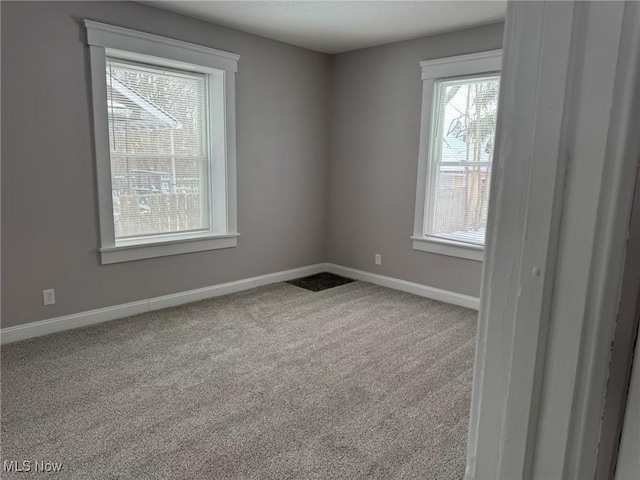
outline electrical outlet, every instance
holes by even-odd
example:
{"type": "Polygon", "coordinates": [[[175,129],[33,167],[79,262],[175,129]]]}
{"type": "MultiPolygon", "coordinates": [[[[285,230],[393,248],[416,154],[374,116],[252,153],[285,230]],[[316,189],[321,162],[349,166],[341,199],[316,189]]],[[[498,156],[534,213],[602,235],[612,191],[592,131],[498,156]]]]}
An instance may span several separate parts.
{"type": "Polygon", "coordinates": [[[381,265],[382,262],[381,258],[381,254],[375,254],[375,264],[377,265],[381,265]]]}
{"type": "Polygon", "coordinates": [[[42,291],[43,297],[43,303],[45,306],[50,305],[52,305],[56,303],[55,298],[55,290],[53,289],[47,289],[49,290],[44,290],[42,291]]]}

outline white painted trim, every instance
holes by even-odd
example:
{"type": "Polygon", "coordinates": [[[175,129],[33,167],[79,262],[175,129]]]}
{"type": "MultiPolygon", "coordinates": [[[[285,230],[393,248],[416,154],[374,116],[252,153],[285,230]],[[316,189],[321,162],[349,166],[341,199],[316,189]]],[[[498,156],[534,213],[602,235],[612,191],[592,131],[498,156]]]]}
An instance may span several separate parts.
{"type": "Polygon", "coordinates": [[[112,251],[137,248],[141,246],[164,245],[181,242],[222,239],[237,237],[241,234],[233,233],[220,235],[212,234],[208,231],[202,232],[179,232],[169,235],[152,235],[144,237],[133,237],[128,239],[118,240],[115,247],[111,247],[101,248],[100,251],[112,251]]]}
{"type": "Polygon", "coordinates": [[[477,298],[406,281],[327,263],[320,263],[312,265],[215,285],[211,286],[104,308],[29,323],[0,329],[0,344],[5,344],[122,318],[147,312],[194,302],[250,289],[275,283],[282,282],[327,271],[347,277],[368,282],[424,297],[477,310],[479,303],[477,298]]]}
{"type": "Polygon", "coordinates": [[[481,75],[499,72],[501,67],[502,50],[494,50],[477,53],[429,60],[421,62],[423,84],[419,148],[413,232],[413,249],[479,261],[483,261],[483,255],[460,248],[457,244],[452,248],[447,248],[440,245],[432,246],[426,243],[424,235],[430,220],[432,209],[432,193],[436,176],[435,164],[432,160],[435,153],[432,130],[437,121],[438,111],[438,104],[434,101],[436,84],[436,80],[451,77],[473,75],[481,75]]]}
{"type": "MultiPolygon", "coordinates": [[[[640,289],[640,169],[637,169],[635,190],[623,273],[621,277],[621,287],[618,311],[607,383],[607,390],[601,426],[595,477],[597,479],[606,478],[611,479],[618,474],[617,465],[620,459],[616,460],[619,448],[622,456],[621,434],[628,424],[625,420],[625,411],[633,407],[628,407],[628,390],[632,366],[634,361],[634,346],[637,342],[640,319],[640,304],[638,296],[640,289]]],[[[630,124],[640,125],[640,91],[636,90],[635,98],[628,103],[630,109],[635,112],[635,119],[630,124]]],[[[636,41],[624,42],[628,45],[640,45],[640,22],[638,22],[635,31],[629,32],[631,36],[635,35],[636,41]]],[[[635,154],[630,157],[640,159],[640,139],[636,136],[627,139],[635,142],[635,154]]],[[[636,12],[640,16],[640,3],[633,2],[636,12]]],[[[635,376],[640,373],[640,360],[637,360],[635,376]]],[[[636,360],[640,355],[640,347],[636,346],[636,360]]],[[[640,473],[634,476],[630,474],[627,478],[640,478],[640,473]]],[[[640,405],[636,405],[636,412],[640,413],[640,405]]],[[[627,21],[634,17],[626,16],[627,21]]],[[[624,131],[623,127],[617,131],[624,131]]],[[[636,56],[635,63],[639,62],[636,56]]],[[[635,460],[640,460],[636,455],[635,460]]]]}
{"type": "Polygon", "coordinates": [[[422,72],[422,80],[474,74],[482,72],[500,71],[501,65],[502,49],[494,50],[456,56],[427,60],[419,62],[422,72]]]}
{"type": "Polygon", "coordinates": [[[286,281],[326,271],[326,264],[321,263],[304,267],[278,272],[220,284],[170,295],[161,296],[120,305],[93,310],[1,329],[0,334],[0,343],[5,344],[49,334],[118,319],[151,311],[224,295],[274,283],[286,281]]]}
{"type": "Polygon", "coordinates": [[[233,72],[237,72],[237,65],[240,55],[165,37],[88,20],[84,20],[84,24],[87,31],[87,44],[94,46],[135,53],[148,56],[165,58],[184,63],[207,66],[211,68],[233,72]]]}
{"type": "MultiPolygon", "coordinates": [[[[556,282],[552,315],[555,321],[550,332],[556,342],[550,344],[546,361],[548,366],[539,428],[540,442],[544,447],[548,438],[566,438],[566,451],[561,463],[564,478],[593,478],[597,453],[601,447],[600,431],[606,390],[610,377],[610,361],[619,304],[624,263],[639,155],[640,105],[638,91],[640,76],[640,9],[637,2],[588,2],[581,20],[589,35],[580,44],[582,51],[581,93],[576,121],[579,126],[574,139],[574,154],[580,168],[575,169],[573,181],[567,182],[569,195],[564,209],[566,241],[558,263],[561,273],[556,282]],[[575,367],[574,375],[568,380],[556,366],[567,367],[566,356],[575,338],[580,338],[571,365],[575,367]],[[572,401],[566,415],[562,416],[562,409],[557,409],[558,399],[566,392],[571,394],[572,401]],[[589,239],[576,249],[574,240],[582,235],[589,239]],[[576,298],[583,299],[580,311],[576,309],[576,298]],[[557,413],[567,422],[555,422],[557,413]],[[568,383],[574,384],[572,390],[567,388],[568,383]]],[[[534,471],[541,477],[547,473],[550,462],[541,455],[534,471]]],[[[610,391],[611,396],[622,392],[610,391]]]]}
{"type": "Polygon", "coordinates": [[[326,265],[322,263],[314,265],[283,271],[225,283],[208,287],[153,298],[149,300],[149,310],[152,311],[207,299],[250,289],[275,283],[287,281],[319,273],[326,271],[326,265]]]}
{"type": "MultiPolygon", "coordinates": [[[[470,420],[466,479],[513,478],[593,478],[599,438],[598,432],[607,377],[618,287],[635,170],[636,159],[621,153],[630,138],[637,141],[637,126],[625,122],[631,115],[633,93],[637,86],[629,70],[637,68],[638,44],[630,46],[623,27],[634,2],[508,2],[503,75],[489,215],[470,420]]],[[[627,26],[639,21],[638,15],[627,26]]]]}
{"type": "Polygon", "coordinates": [[[363,281],[424,297],[455,305],[477,310],[479,309],[479,299],[471,296],[427,286],[420,284],[364,271],[329,263],[326,266],[326,271],[349,278],[363,281]]]}
{"type": "Polygon", "coordinates": [[[225,128],[226,184],[226,206],[227,210],[226,214],[227,228],[228,232],[237,232],[237,200],[236,161],[236,74],[232,72],[226,72],[224,77],[225,107],[225,128]]]}
{"type": "Polygon", "coordinates": [[[66,330],[78,328],[122,318],[147,312],[149,311],[148,300],[143,300],[135,302],[97,309],[89,311],[38,321],[16,326],[3,328],[0,331],[0,344],[6,344],[18,341],[50,334],[66,330]]]}
{"type": "Polygon", "coordinates": [[[554,242],[557,238],[558,208],[552,203],[562,197],[555,187],[562,188],[559,173],[567,155],[562,149],[562,122],[569,57],[573,6],[572,2],[510,2],[507,9],[504,59],[487,231],[486,251],[478,328],[473,392],[470,419],[466,478],[532,478],[531,465],[535,447],[535,430],[544,342],[546,311],[550,301],[548,293],[553,277],[554,242]]]}
{"type": "Polygon", "coordinates": [[[435,81],[432,79],[423,79],[420,132],[416,192],[416,198],[414,212],[414,224],[413,237],[422,237],[425,233],[426,214],[429,210],[430,201],[428,191],[430,190],[431,174],[432,169],[430,164],[431,148],[432,146],[430,141],[432,126],[435,119],[434,104],[433,99],[434,95],[435,81]]]}
{"type": "Polygon", "coordinates": [[[239,55],[180,41],[114,26],[85,20],[87,39],[90,50],[94,129],[101,246],[98,248],[102,264],[108,264],[215,249],[237,247],[236,150],[235,76],[239,55]],[[211,190],[209,197],[210,228],[206,232],[163,235],[126,240],[115,240],[111,175],[111,155],[109,147],[108,114],[106,96],[106,68],[105,61],[107,56],[132,61],[141,61],[154,65],[204,73],[208,78],[207,84],[209,101],[207,111],[209,120],[208,125],[210,176],[208,184],[211,190]],[[218,118],[210,119],[214,112],[218,113],[218,118]],[[222,111],[217,107],[224,105],[222,111]]]}
{"type": "Polygon", "coordinates": [[[467,244],[460,242],[451,241],[435,238],[411,236],[413,249],[433,253],[449,256],[468,259],[476,261],[482,262],[484,258],[484,247],[479,245],[467,244]]]}
{"type": "Polygon", "coordinates": [[[94,46],[90,46],[91,82],[91,87],[93,114],[93,123],[96,171],[98,195],[98,207],[101,244],[105,246],[115,245],[115,239],[113,209],[111,172],[110,165],[110,150],[109,141],[106,73],[106,58],[104,48],[94,46]]]}
{"type": "MultiPolygon", "coordinates": [[[[528,138],[531,158],[536,160],[528,172],[527,185],[524,191],[527,197],[521,238],[514,236],[521,243],[518,274],[514,276],[519,289],[515,307],[516,318],[512,342],[512,354],[507,391],[508,401],[504,407],[503,428],[511,437],[511,441],[504,441],[499,475],[503,478],[529,478],[534,467],[537,430],[540,408],[540,398],[546,348],[557,263],[559,237],[561,228],[563,199],[566,185],[564,181],[569,159],[568,111],[572,108],[572,90],[566,85],[578,83],[575,73],[572,46],[574,42],[572,24],[575,13],[570,3],[554,10],[545,8],[543,14],[544,29],[539,43],[538,76],[534,89],[538,95],[528,107],[515,101],[509,108],[527,109],[533,116],[532,129],[528,138]]],[[[508,162],[521,153],[514,150],[504,152],[503,161],[508,162]]]]}
{"type": "Polygon", "coordinates": [[[238,234],[230,234],[195,238],[184,238],[144,244],[136,244],[104,248],[100,248],[101,262],[103,265],[165,256],[236,247],[238,234]]]}

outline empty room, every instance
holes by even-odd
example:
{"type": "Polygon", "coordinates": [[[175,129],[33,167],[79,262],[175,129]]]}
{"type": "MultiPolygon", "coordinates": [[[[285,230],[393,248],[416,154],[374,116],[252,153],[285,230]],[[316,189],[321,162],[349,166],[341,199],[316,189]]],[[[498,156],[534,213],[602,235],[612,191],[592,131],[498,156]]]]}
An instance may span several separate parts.
{"type": "Polygon", "coordinates": [[[124,1],[22,2],[1,1],[1,438],[2,479],[43,475],[68,479],[395,479],[638,478],[638,362],[634,356],[640,308],[640,200],[637,191],[640,33],[640,2],[377,1],[124,1]]]}

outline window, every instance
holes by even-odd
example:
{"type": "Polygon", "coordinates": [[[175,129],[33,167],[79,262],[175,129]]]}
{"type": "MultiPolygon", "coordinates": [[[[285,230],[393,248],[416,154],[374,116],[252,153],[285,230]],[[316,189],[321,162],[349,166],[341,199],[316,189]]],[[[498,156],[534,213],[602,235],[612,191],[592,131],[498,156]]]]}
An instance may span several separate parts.
{"type": "Polygon", "coordinates": [[[482,261],[488,210],[491,170],[494,147],[500,76],[499,72],[501,56],[500,50],[422,62],[423,104],[413,243],[413,249],[482,261]]]}
{"type": "Polygon", "coordinates": [[[235,141],[234,85],[239,56],[221,51],[85,20],[90,48],[101,239],[100,253],[103,264],[236,246],[235,141]]]}

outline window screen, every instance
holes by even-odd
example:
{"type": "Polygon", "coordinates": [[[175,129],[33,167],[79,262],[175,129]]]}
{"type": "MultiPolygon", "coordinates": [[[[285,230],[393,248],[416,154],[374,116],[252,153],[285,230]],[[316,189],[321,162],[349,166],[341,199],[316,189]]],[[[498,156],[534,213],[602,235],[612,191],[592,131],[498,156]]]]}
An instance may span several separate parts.
{"type": "Polygon", "coordinates": [[[203,74],[171,70],[107,58],[106,71],[108,116],[114,222],[116,239],[206,230],[210,228],[211,212],[209,188],[210,180],[209,149],[207,131],[207,77],[203,74]]]}
{"type": "Polygon", "coordinates": [[[484,244],[488,208],[491,168],[493,156],[499,86],[499,75],[436,81],[435,86],[435,108],[431,142],[428,202],[425,223],[426,228],[425,235],[467,243],[480,245],[484,244]]]}

